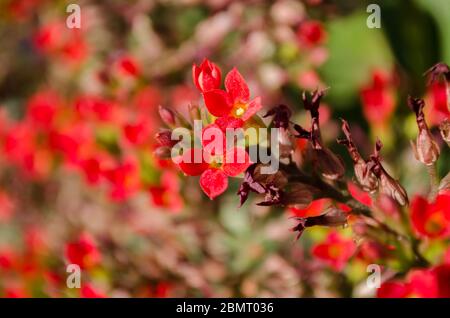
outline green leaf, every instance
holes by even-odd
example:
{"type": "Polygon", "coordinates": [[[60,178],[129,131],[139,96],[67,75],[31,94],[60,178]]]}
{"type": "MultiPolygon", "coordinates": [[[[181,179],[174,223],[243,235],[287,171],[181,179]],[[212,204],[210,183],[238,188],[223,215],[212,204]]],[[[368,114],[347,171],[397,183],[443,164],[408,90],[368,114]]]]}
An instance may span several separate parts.
{"type": "Polygon", "coordinates": [[[351,104],[353,99],[357,98],[360,87],[370,79],[371,71],[375,68],[389,69],[392,67],[393,57],[383,33],[378,29],[369,29],[366,24],[367,14],[359,12],[352,15],[334,20],[328,23],[327,28],[329,32],[328,46],[330,59],[326,62],[321,70],[325,83],[329,83],[332,87],[329,91],[328,97],[333,100],[333,104],[340,108],[348,108],[351,104]]]}

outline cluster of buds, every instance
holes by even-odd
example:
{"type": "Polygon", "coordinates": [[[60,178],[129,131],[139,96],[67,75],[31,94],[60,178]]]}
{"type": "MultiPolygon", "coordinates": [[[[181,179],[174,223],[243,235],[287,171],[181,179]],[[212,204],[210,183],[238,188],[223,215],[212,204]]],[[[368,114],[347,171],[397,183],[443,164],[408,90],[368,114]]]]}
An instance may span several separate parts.
{"type": "Polygon", "coordinates": [[[305,109],[310,112],[311,118],[311,127],[309,131],[303,128],[299,125],[295,123],[294,128],[298,133],[295,137],[306,139],[310,142],[313,150],[313,161],[321,172],[323,177],[332,180],[337,180],[342,178],[345,172],[345,168],[342,159],[325,146],[322,140],[319,123],[319,108],[321,99],[324,95],[324,91],[316,90],[308,96],[305,92],[302,96],[302,101],[305,109]]]}
{"type": "Polygon", "coordinates": [[[408,197],[406,192],[399,182],[389,175],[381,163],[380,152],[382,145],[380,140],[376,141],[374,152],[368,160],[364,160],[357,149],[353,141],[348,123],[344,120],[342,120],[342,129],[346,138],[338,140],[338,143],[345,145],[354,163],[354,171],[356,179],[358,183],[365,192],[374,193],[377,191],[388,195],[402,205],[408,204],[408,197]]]}

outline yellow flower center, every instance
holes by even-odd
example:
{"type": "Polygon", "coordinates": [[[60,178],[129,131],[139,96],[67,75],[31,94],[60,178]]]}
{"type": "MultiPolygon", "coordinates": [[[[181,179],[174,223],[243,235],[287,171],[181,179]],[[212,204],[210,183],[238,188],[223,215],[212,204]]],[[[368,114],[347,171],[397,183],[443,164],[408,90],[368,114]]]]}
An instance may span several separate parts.
{"type": "Polygon", "coordinates": [[[217,156],[213,158],[212,157],[210,164],[208,165],[212,168],[219,169],[221,168],[223,163],[222,161],[222,157],[218,156],[217,156]]]}
{"type": "Polygon", "coordinates": [[[436,211],[427,221],[425,225],[425,228],[428,233],[433,234],[439,233],[442,229],[442,225],[445,222],[442,211],[436,211]]]}
{"type": "Polygon", "coordinates": [[[231,112],[231,113],[233,116],[238,118],[242,116],[245,112],[249,104],[238,102],[236,103],[235,103],[231,112]]]}

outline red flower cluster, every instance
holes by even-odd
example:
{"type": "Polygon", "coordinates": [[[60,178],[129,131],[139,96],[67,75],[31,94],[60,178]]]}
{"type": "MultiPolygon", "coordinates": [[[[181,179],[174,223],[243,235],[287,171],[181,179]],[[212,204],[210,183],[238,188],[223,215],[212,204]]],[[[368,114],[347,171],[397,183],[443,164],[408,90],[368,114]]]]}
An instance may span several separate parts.
{"type": "Polygon", "coordinates": [[[441,265],[426,269],[414,269],[409,272],[404,281],[394,280],[386,282],[378,289],[377,296],[381,298],[411,298],[415,297],[424,298],[450,298],[450,265],[448,264],[441,265]]]}
{"type": "Polygon", "coordinates": [[[221,76],[221,72],[218,66],[208,60],[204,60],[199,66],[193,65],[193,73],[194,83],[202,93],[206,107],[211,114],[217,117],[232,117],[243,122],[247,120],[259,111],[262,108],[260,96],[250,101],[250,92],[247,84],[240,73],[234,68],[225,76],[225,90],[220,90],[221,76]]]}
{"type": "MultiPolygon", "coordinates": [[[[244,148],[233,147],[230,149],[225,149],[219,153],[216,152],[210,153],[200,149],[191,149],[184,153],[179,164],[180,169],[187,175],[194,176],[200,175],[200,186],[210,199],[212,199],[223,193],[228,188],[228,177],[234,177],[244,172],[250,164],[249,156],[244,148]],[[195,162],[196,152],[201,160],[200,162],[195,162]]],[[[206,127],[205,130],[206,130],[213,127],[206,127]]]]}
{"type": "MultiPolygon", "coordinates": [[[[201,140],[202,148],[191,148],[184,152],[176,161],[179,167],[188,176],[200,176],[200,185],[205,194],[212,199],[223,193],[228,188],[228,177],[234,177],[244,172],[250,164],[249,156],[244,148],[227,145],[225,133],[227,128],[235,129],[243,126],[245,121],[249,119],[262,108],[260,97],[251,100],[248,86],[239,72],[235,69],[231,70],[225,78],[225,90],[220,90],[221,80],[221,69],[216,65],[206,59],[198,66],[193,64],[193,82],[202,93],[206,107],[210,114],[216,117],[213,122],[203,129],[201,140]]],[[[173,126],[178,122],[182,122],[174,112],[163,108],[160,112],[163,121],[169,126],[173,126]]],[[[161,147],[171,147],[175,145],[169,140],[170,132],[162,132],[157,136],[161,147]]]]}
{"type": "MultiPolygon", "coordinates": [[[[178,178],[173,174],[170,182],[161,183],[163,173],[158,173],[151,178],[145,177],[145,174],[156,169],[161,163],[153,157],[151,151],[154,146],[153,135],[156,129],[157,118],[154,111],[157,95],[148,95],[149,87],[137,91],[130,103],[119,98],[106,98],[95,95],[80,95],[68,101],[52,90],[42,90],[33,95],[28,101],[24,119],[16,122],[6,117],[2,119],[2,129],[0,133],[0,145],[9,163],[19,168],[23,175],[37,181],[45,181],[57,167],[63,167],[67,171],[76,172],[82,175],[88,184],[108,188],[111,200],[120,201],[126,200],[140,191],[148,191],[153,201],[164,207],[179,211],[183,201],[178,192],[173,192],[161,201],[161,194],[177,188],[178,178]],[[146,108],[140,107],[142,100],[145,100],[146,108]]],[[[172,168],[168,167],[167,172],[172,168]]]]}

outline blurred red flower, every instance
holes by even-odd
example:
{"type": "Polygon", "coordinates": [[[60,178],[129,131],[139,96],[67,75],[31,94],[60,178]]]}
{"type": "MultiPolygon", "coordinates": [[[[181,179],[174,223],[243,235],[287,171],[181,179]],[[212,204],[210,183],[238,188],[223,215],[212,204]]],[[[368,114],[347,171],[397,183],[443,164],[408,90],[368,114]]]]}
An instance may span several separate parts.
{"type": "Polygon", "coordinates": [[[404,298],[408,297],[410,298],[414,297],[423,298],[446,298],[450,297],[450,265],[440,265],[435,267],[427,269],[414,269],[409,272],[404,281],[394,280],[383,283],[376,293],[379,298],[404,298]]]}
{"type": "Polygon", "coordinates": [[[92,284],[86,283],[85,285],[84,283],[80,290],[80,296],[83,298],[106,298],[106,295],[97,288],[95,288],[92,284]]]}
{"type": "Polygon", "coordinates": [[[385,124],[389,119],[394,111],[395,103],[394,96],[391,90],[391,82],[390,75],[384,71],[380,70],[375,70],[372,74],[371,83],[361,89],[361,99],[363,107],[363,113],[369,123],[378,126],[385,124]]]}
{"type": "Polygon", "coordinates": [[[325,41],[326,37],[326,33],[322,24],[320,21],[312,20],[308,20],[310,21],[305,21],[300,24],[297,31],[297,35],[299,42],[302,46],[309,47],[317,46],[321,44],[325,41]]]}
{"type": "Polygon", "coordinates": [[[342,271],[346,264],[348,260],[352,257],[356,250],[356,246],[352,239],[348,239],[344,237],[335,231],[331,231],[324,242],[315,245],[312,249],[312,255],[316,257],[320,260],[327,264],[333,269],[337,271],[342,271]]]}
{"type": "Polygon", "coordinates": [[[411,219],[413,227],[417,235],[430,238],[447,238],[450,234],[450,192],[448,191],[438,195],[434,202],[429,202],[424,198],[420,196],[415,197],[411,205],[411,219]]]}
{"type": "Polygon", "coordinates": [[[91,235],[84,233],[79,236],[77,240],[67,243],[65,247],[65,256],[67,260],[70,264],[77,264],[82,269],[90,269],[94,267],[100,263],[101,259],[101,255],[91,235]]]}
{"type": "Polygon", "coordinates": [[[234,67],[227,75],[225,79],[225,85],[226,91],[219,89],[214,89],[203,92],[204,101],[207,108],[210,113],[215,116],[218,117],[230,116],[245,121],[247,120],[262,108],[261,102],[261,98],[257,97],[250,101],[250,94],[248,86],[242,76],[234,67]]]}

